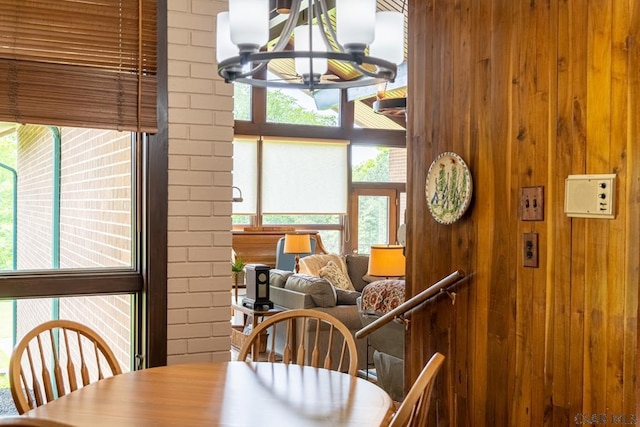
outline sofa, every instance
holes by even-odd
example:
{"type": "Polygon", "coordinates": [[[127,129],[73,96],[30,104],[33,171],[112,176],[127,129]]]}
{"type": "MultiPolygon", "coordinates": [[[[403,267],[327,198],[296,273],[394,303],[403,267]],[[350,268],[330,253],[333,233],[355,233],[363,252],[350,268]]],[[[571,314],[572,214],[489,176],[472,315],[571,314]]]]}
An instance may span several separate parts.
{"type": "MultiPolygon", "coordinates": [[[[382,388],[396,401],[402,401],[404,397],[404,350],[405,324],[400,319],[394,319],[368,336],[370,346],[374,349],[373,360],[376,371],[377,383],[382,388]]],[[[363,289],[362,295],[358,300],[359,314],[363,326],[368,325],[404,302],[405,298],[405,280],[391,280],[375,281],[369,284],[363,289]]]]}
{"type": "MultiPolygon", "coordinates": [[[[344,256],[333,254],[316,254],[300,259],[300,270],[297,274],[290,271],[271,269],[269,278],[270,284],[270,299],[276,305],[291,309],[299,308],[319,310],[331,314],[347,326],[353,335],[363,326],[359,316],[357,301],[366,285],[375,278],[366,277],[369,256],[352,254],[344,256]],[[332,285],[330,279],[337,283],[335,277],[330,273],[335,273],[336,268],[347,277],[352,288],[346,289],[332,285]],[[334,268],[327,268],[331,262],[334,268]]],[[[358,369],[366,369],[368,360],[373,361],[373,351],[368,349],[366,340],[360,339],[356,341],[358,353],[358,369]],[[367,351],[371,352],[367,360],[367,351]]],[[[276,347],[283,346],[284,338],[276,335],[276,347]]],[[[333,345],[334,351],[339,352],[340,346],[333,345]]],[[[328,341],[328,333],[320,338],[328,341]]],[[[338,353],[332,359],[338,360],[338,353]]]]}

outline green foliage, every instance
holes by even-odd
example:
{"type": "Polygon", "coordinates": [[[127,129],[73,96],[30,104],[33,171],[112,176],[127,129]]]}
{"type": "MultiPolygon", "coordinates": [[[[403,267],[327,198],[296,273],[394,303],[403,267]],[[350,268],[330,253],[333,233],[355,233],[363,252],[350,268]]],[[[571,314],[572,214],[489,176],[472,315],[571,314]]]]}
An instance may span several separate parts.
{"type": "MultiPolygon", "coordinates": [[[[0,270],[8,270],[12,269],[13,259],[13,174],[4,168],[0,168],[0,270]]],[[[15,133],[11,133],[0,138],[0,163],[15,169],[17,164],[16,137],[15,133]]]]}
{"type": "Polygon", "coordinates": [[[233,274],[234,273],[238,273],[242,272],[245,266],[245,263],[243,258],[240,254],[236,254],[235,258],[231,265],[233,274]]]}
{"type": "MultiPolygon", "coordinates": [[[[269,90],[267,98],[267,121],[274,123],[301,124],[306,125],[329,126],[337,126],[338,122],[337,117],[319,114],[315,111],[307,109],[299,105],[296,98],[280,90],[269,90]]],[[[251,116],[251,86],[244,84],[234,84],[234,118],[237,120],[250,120],[251,116]]]]}
{"type": "Polygon", "coordinates": [[[358,165],[354,165],[352,172],[352,181],[357,182],[389,182],[389,149],[386,147],[378,147],[378,153],[375,159],[369,159],[358,165]]]}

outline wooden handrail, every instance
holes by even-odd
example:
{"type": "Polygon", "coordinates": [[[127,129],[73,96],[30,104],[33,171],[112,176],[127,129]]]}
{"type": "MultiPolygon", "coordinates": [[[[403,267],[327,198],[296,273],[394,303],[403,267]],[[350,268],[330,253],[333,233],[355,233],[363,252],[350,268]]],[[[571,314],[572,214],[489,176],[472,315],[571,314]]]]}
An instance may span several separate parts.
{"type": "Polygon", "coordinates": [[[441,291],[457,282],[465,277],[463,270],[457,270],[442,279],[389,312],[385,314],[368,325],[355,333],[355,338],[359,339],[363,338],[384,326],[395,318],[403,315],[413,309],[441,291]]]}

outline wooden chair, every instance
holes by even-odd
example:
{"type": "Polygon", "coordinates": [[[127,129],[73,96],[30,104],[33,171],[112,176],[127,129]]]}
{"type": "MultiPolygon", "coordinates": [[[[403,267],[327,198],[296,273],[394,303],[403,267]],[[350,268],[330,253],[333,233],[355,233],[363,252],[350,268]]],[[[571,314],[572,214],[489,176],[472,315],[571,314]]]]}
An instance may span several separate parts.
{"type": "Polygon", "coordinates": [[[41,324],[26,334],[15,347],[10,360],[9,369],[10,388],[18,413],[22,414],[29,410],[42,405],[97,380],[123,373],[112,351],[107,344],[95,331],[79,323],[67,320],[53,320],[41,324]],[[78,379],[82,380],[80,385],[78,379]]]}
{"type": "Polygon", "coordinates": [[[407,427],[405,426],[422,427],[430,405],[430,400],[436,376],[443,364],[445,357],[440,353],[436,352],[425,366],[415,382],[393,416],[393,417],[388,427],[407,427]]]}
{"type": "MultiPolygon", "coordinates": [[[[239,353],[238,360],[245,361],[250,352],[255,349],[260,336],[269,329],[270,341],[267,351],[267,361],[274,362],[281,357],[282,363],[291,363],[348,372],[351,376],[356,376],[358,360],[355,340],[347,327],[332,315],[320,311],[308,309],[295,309],[282,312],[267,318],[256,327],[245,341],[239,353]],[[277,336],[284,337],[282,344],[276,341],[277,336]],[[281,354],[277,354],[275,344],[279,344],[281,354]],[[345,363],[348,356],[348,365],[345,363]]],[[[257,355],[257,350],[252,353],[257,355]]]]}
{"type": "Polygon", "coordinates": [[[0,426],[19,427],[72,427],[72,425],[52,420],[47,419],[23,416],[9,416],[7,417],[0,417],[0,426]]]}

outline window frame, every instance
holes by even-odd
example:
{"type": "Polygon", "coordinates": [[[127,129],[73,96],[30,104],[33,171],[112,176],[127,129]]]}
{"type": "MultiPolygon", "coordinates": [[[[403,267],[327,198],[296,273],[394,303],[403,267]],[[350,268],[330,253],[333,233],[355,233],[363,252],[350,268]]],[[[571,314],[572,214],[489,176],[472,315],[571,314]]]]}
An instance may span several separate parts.
{"type": "MultiPolygon", "coordinates": [[[[347,163],[351,164],[351,151],[354,146],[373,146],[406,148],[407,130],[360,128],[354,128],[355,114],[355,102],[349,99],[349,90],[345,89],[341,95],[341,101],[339,109],[339,126],[333,127],[271,123],[266,121],[266,89],[252,86],[250,99],[251,105],[251,120],[247,121],[239,120],[234,120],[234,136],[241,138],[254,137],[260,140],[264,137],[299,139],[312,139],[349,141],[349,146],[347,152],[347,163]]],[[[318,230],[322,229],[337,230],[344,234],[346,228],[350,226],[348,219],[354,217],[350,201],[355,188],[363,185],[372,188],[382,186],[396,189],[397,199],[395,203],[399,203],[399,194],[406,191],[406,183],[352,183],[351,167],[347,166],[347,213],[346,218],[341,218],[339,225],[295,224],[296,228],[302,230],[318,230]]],[[[245,226],[258,227],[263,225],[259,196],[256,215],[248,215],[252,224],[234,224],[231,230],[242,230],[245,226]]],[[[345,242],[343,238],[341,250],[344,254],[351,252],[352,242],[345,242]]],[[[258,147],[258,169],[262,161],[260,149],[258,147]]],[[[258,170],[258,181],[262,171],[258,170]]],[[[261,187],[260,181],[258,185],[258,193],[261,187]]]]}

